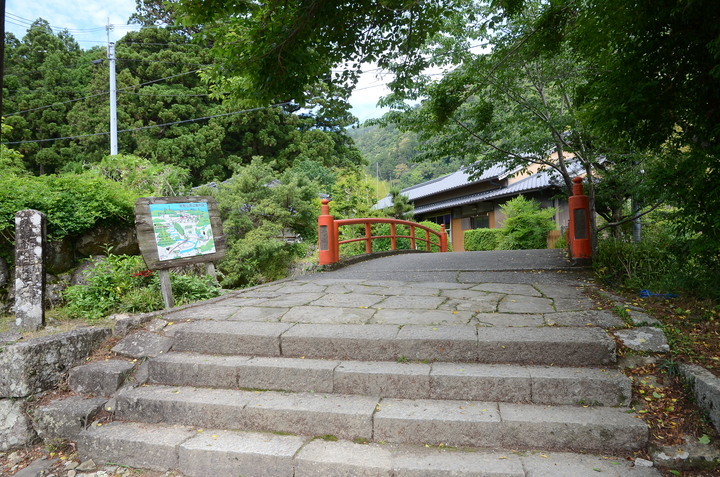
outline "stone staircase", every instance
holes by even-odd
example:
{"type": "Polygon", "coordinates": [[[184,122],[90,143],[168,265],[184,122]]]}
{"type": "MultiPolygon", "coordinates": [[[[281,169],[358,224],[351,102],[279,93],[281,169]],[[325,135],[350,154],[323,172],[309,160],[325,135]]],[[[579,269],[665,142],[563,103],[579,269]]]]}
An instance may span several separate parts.
{"type": "MultiPolygon", "coordinates": [[[[422,324],[395,324],[387,312],[382,320],[369,319],[363,324],[333,319],[332,323],[285,322],[283,317],[259,321],[257,312],[248,308],[246,318],[223,316],[231,301],[200,311],[176,315],[177,323],[163,328],[163,339],[172,338],[172,349],[147,361],[147,384],[122,388],[106,406],[114,412],[113,422],[92,425],[78,437],[78,450],[85,459],[156,470],[176,470],[187,476],[463,476],[532,477],[543,476],[658,476],[656,469],[633,467],[625,457],[645,448],[649,430],[628,407],[631,393],[630,381],[615,368],[615,343],[602,328],[591,326],[547,326],[549,318],[568,317],[555,309],[542,315],[544,326],[482,326],[477,318],[451,321],[460,312],[436,306],[435,311],[447,312],[448,319],[422,324]]],[[[496,313],[494,317],[517,321],[531,316],[515,313],[496,313]]],[[[289,303],[289,294],[276,294],[276,298],[289,303]]],[[[304,305],[290,305],[283,316],[304,305]]],[[[387,311],[378,303],[374,312],[387,311]]],[[[276,308],[272,299],[264,306],[276,308]]]]}

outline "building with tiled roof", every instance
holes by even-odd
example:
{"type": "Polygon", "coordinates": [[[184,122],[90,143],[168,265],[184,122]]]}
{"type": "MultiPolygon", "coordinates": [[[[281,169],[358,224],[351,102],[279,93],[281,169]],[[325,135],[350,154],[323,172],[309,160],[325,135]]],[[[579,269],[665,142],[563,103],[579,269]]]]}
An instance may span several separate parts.
{"type": "MultiPolygon", "coordinates": [[[[562,179],[553,171],[548,170],[531,173],[523,172],[519,169],[510,170],[500,165],[494,165],[475,177],[466,169],[404,189],[400,193],[406,196],[414,207],[414,220],[419,221],[429,220],[444,225],[447,230],[455,251],[463,251],[464,231],[477,228],[496,228],[501,227],[504,219],[500,206],[509,200],[520,195],[538,201],[542,207],[554,207],[556,211],[555,218],[558,229],[564,230],[567,225],[568,219],[566,194],[562,179]]],[[[392,206],[392,198],[388,196],[377,203],[373,208],[380,209],[392,206]]]]}

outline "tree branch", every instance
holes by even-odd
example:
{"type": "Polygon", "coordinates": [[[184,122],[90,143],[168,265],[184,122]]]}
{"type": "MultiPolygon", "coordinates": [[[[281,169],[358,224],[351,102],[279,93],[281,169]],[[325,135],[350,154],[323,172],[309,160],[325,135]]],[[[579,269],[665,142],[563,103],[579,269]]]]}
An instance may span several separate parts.
{"type": "Polygon", "coordinates": [[[597,231],[599,232],[608,228],[613,227],[619,226],[637,219],[655,210],[663,204],[663,202],[658,202],[649,209],[639,214],[633,216],[627,217],[624,219],[616,222],[608,223],[598,228],[597,231]]]}

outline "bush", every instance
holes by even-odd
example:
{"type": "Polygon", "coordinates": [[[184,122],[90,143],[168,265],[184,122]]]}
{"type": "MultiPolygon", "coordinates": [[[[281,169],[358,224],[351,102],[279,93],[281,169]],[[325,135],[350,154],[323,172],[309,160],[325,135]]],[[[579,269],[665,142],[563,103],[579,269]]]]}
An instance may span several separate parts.
{"type": "Polygon", "coordinates": [[[286,277],[291,263],[305,254],[306,248],[303,244],[287,243],[279,237],[286,231],[291,230],[305,241],[314,243],[317,239],[317,216],[320,210],[317,185],[307,179],[305,175],[289,169],[280,174],[256,157],[252,163],[240,168],[230,181],[218,188],[210,191],[217,199],[223,221],[223,228],[228,241],[226,255],[218,267],[224,275],[222,285],[228,287],[245,287],[286,277]]]}
{"type": "MultiPolygon", "coordinates": [[[[65,289],[66,310],[71,317],[94,321],[117,312],[147,312],[162,309],[164,305],[160,289],[159,279],[155,273],[146,269],[141,256],[111,255],[94,261],[95,267],[85,272],[86,285],[75,285],[65,289]]],[[[170,272],[170,279],[176,304],[180,305],[219,296],[220,290],[210,277],[201,277],[194,275],[183,275],[170,272]]]]}
{"type": "Polygon", "coordinates": [[[547,248],[547,233],[555,228],[553,217],[555,213],[555,208],[547,208],[541,209],[539,203],[534,200],[528,200],[521,195],[500,206],[506,217],[502,229],[503,237],[499,244],[498,249],[506,250],[525,249],[542,249],[547,248]]]}
{"type": "Polygon", "coordinates": [[[500,229],[495,229],[483,228],[481,229],[466,230],[464,234],[464,249],[467,251],[479,251],[496,250],[503,237],[503,231],[500,229]]]}
{"type": "Polygon", "coordinates": [[[86,173],[87,174],[70,174],[58,176],[0,176],[0,235],[13,236],[15,212],[26,209],[35,209],[47,214],[48,236],[53,239],[82,234],[98,225],[123,223],[129,225],[134,223],[134,202],[137,195],[119,183],[86,173]]]}
{"type": "Polygon", "coordinates": [[[599,238],[597,251],[593,258],[593,264],[596,275],[600,281],[611,285],[627,287],[635,291],[646,289],[659,293],[677,293],[703,299],[707,298],[716,299],[720,298],[720,267],[717,261],[692,251],[694,237],[690,235],[676,235],[668,224],[658,223],[643,228],[643,239],[638,243],[634,243],[628,238],[617,238],[613,237],[599,238]]]}

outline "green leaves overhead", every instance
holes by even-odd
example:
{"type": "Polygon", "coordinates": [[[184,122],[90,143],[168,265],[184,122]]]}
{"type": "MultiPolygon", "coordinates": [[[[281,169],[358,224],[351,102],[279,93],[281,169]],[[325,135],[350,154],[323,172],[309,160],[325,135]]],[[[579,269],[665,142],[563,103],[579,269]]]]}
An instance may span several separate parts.
{"type": "Polygon", "coordinates": [[[301,0],[293,2],[270,1],[253,3],[205,2],[181,0],[181,9],[186,13],[185,21],[204,24],[205,32],[213,42],[213,50],[218,60],[218,67],[213,70],[212,80],[245,97],[251,97],[261,103],[266,103],[293,99],[302,104],[309,99],[308,88],[319,82],[336,85],[339,94],[348,94],[347,86],[356,83],[362,63],[377,62],[381,68],[402,64],[397,81],[402,81],[421,72],[428,64],[421,50],[427,38],[441,31],[446,21],[444,16],[455,16],[455,12],[464,12],[468,1],[462,0],[441,1],[437,0],[410,1],[404,0],[355,0],[339,3],[333,0],[301,0]]]}

